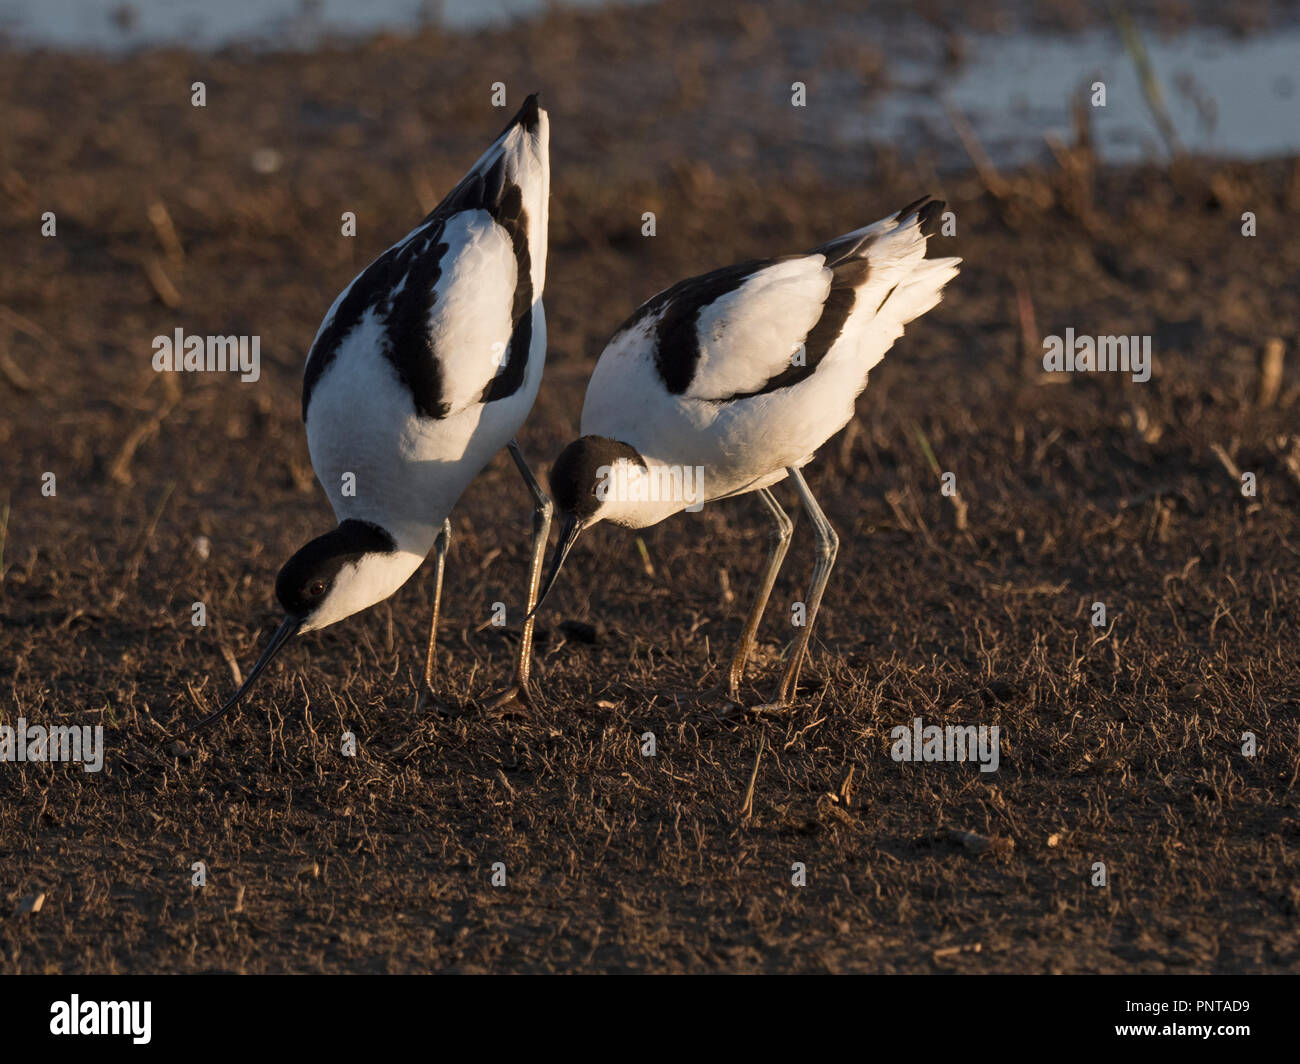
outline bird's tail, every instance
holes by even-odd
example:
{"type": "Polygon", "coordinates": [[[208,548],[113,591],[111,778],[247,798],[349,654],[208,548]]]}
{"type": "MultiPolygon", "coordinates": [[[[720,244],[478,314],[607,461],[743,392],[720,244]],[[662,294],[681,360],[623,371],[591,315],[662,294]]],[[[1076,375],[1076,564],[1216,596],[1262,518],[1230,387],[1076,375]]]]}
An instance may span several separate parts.
{"type": "Polygon", "coordinates": [[[541,295],[545,278],[550,177],[549,160],[549,119],[535,93],[529,96],[502,132],[426,220],[458,210],[478,208],[486,211],[515,238],[527,240],[534,295],[541,295]]]}
{"type": "Polygon", "coordinates": [[[930,310],[941,300],[943,287],[957,274],[961,259],[954,257],[926,259],[927,240],[940,232],[946,203],[925,196],[888,217],[815,249],[826,256],[828,265],[839,272],[862,272],[864,276],[857,286],[859,308],[872,307],[876,317],[886,316],[901,326],[930,310]]]}
{"type": "Polygon", "coordinates": [[[844,337],[857,337],[857,345],[846,347],[863,373],[878,363],[902,332],[905,325],[940,303],[944,286],[957,274],[961,259],[953,257],[926,259],[927,239],[939,233],[946,204],[927,196],[868,226],[835,239],[814,250],[825,257],[836,278],[834,284],[854,289],[853,309],[843,329],[844,337]]]}
{"type": "Polygon", "coordinates": [[[540,107],[537,93],[532,93],[526,100],[498,137],[469,172],[487,172],[499,160],[503,160],[503,175],[506,180],[519,186],[523,192],[525,201],[549,194],[549,118],[546,111],[540,107]]]}
{"type": "Polygon", "coordinates": [[[903,326],[931,310],[942,300],[943,289],[958,273],[962,259],[955,257],[923,258],[890,294],[881,309],[887,309],[903,326]]]}

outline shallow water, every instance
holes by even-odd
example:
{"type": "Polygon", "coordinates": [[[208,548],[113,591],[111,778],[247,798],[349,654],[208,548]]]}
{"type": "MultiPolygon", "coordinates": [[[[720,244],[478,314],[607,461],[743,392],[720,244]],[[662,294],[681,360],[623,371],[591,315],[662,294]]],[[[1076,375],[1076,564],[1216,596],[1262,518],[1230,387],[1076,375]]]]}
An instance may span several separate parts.
{"type": "MultiPolygon", "coordinates": [[[[920,28],[902,39],[909,44],[886,55],[891,88],[870,98],[867,106],[824,111],[814,118],[821,136],[840,145],[875,143],[932,152],[939,167],[965,166],[968,160],[944,108],[950,103],[965,115],[996,165],[1012,166],[1047,158],[1046,133],[1070,139],[1069,99],[1098,81],[1106,83],[1106,106],[1091,109],[1096,147],[1104,160],[1123,163],[1164,156],[1166,150],[1132,62],[1116,32],[1097,28],[1067,36],[1025,32],[964,37],[965,55],[956,68],[945,68],[931,35],[920,28]]],[[[542,10],[546,0],[378,0],[361,6],[349,0],[149,0],[117,5],[78,0],[0,0],[0,28],[15,45],[123,51],[165,43],[211,50],[237,41],[283,48],[312,49],[323,37],[409,30],[431,23],[462,30],[501,24],[542,10]]],[[[1180,142],[1188,150],[1214,156],[1253,159],[1300,153],[1300,120],[1296,81],[1300,63],[1300,27],[1241,38],[1216,29],[1198,28],[1165,38],[1147,31],[1142,35],[1180,142]]],[[[880,35],[864,21],[842,29],[870,46],[880,35]]],[[[849,91],[856,77],[851,72],[822,69],[821,76],[849,91]]],[[[606,0],[565,0],[572,6],[596,6],[606,0]]]]}
{"type": "MultiPolygon", "coordinates": [[[[895,70],[895,87],[881,99],[878,109],[852,119],[846,132],[868,140],[884,139],[898,144],[921,123],[935,137],[955,142],[943,103],[948,100],[967,117],[988,154],[999,164],[1020,164],[1044,156],[1044,136],[1052,131],[1068,142],[1072,136],[1069,107],[1071,97],[1104,82],[1106,106],[1090,108],[1095,144],[1102,157],[1111,162],[1131,162],[1165,154],[1165,147],[1132,61],[1117,34],[1092,29],[1071,36],[1021,35],[969,37],[966,59],[957,71],[942,76],[922,63],[895,70]]],[[[1300,116],[1295,82],[1300,66],[1300,30],[1292,29],[1241,40],[1219,30],[1194,29],[1168,39],[1144,34],[1144,41],[1168,112],[1184,148],[1202,154],[1250,159],[1293,154],[1300,149],[1300,116]]]]}
{"type": "MultiPolygon", "coordinates": [[[[0,26],[20,42],[41,44],[52,47],[121,50],[143,46],[184,43],[191,47],[209,49],[235,42],[252,41],[296,48],[312,47],[323,35],[356,34],[409,30],[432,23],[453,29],[472,29],[499,24],[544,10],[545,0],[366,0],[365,4],[350,0],[135,0],[118,4],[84,0],[0,0],[0,26]]],[[[568,7],[597,6],[603,0],[566,0],[568,7]]]]}

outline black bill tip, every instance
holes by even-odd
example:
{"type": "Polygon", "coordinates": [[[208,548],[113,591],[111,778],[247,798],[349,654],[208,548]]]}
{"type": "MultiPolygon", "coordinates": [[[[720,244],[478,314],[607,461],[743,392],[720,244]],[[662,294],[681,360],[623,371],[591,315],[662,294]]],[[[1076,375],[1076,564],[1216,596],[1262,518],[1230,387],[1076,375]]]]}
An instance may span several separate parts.
{"type": "Polygon", "coordinates": [[[286,617],[236,693],[219,709],[197,724],[192,731],[196,734],[206,729],[238,705],[247,694],[260,674],[279,651],[299,630],[304,622],[303,618],[292,615],[286,617]]]}
{"type": "Polygon", "coordinates": [[[526,618],[530,620],[536,615],[555,583],[563,564],[574,544],[584,529],[584,522],[579,518],[571,514],[566,514],[552,558],[552,564],[547,578],[533,608],[526,618]]]}

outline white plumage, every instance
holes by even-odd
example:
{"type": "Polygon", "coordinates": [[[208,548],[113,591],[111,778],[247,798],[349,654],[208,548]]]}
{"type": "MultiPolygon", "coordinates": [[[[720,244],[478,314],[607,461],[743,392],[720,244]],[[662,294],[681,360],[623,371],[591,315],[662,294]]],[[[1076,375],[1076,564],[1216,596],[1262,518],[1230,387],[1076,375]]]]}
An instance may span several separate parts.
{"type": "Polygon", "coordinates": [[[551,473],[552,494],[566,522],[546,590],[581,531],[602,520],[629,527],[650,526],[696,503],[759,491],[781,534],[732,667],[729,688],[732,698],[789,538],[790,522],[767,486],[790,477],[810,518],[817,541],[817,563],[807,599],[807,623],[798,636],[778,701],[792,698],[799,668],[838,542],[799,471],[825,442],[849,422],[868,376],[910,322],[939,303],[944,285],[956,275],[959,258],[925,259],[927,237],[936,230],[944,204],[925,198],[887,218],[826,243],[808,253],[726,267],[672,286],[640,307],[609,341],[589,381],[581,419],[582,437],[564,448],[551,473]],[[624,490],[639,474],[660,485],[675,483],[667,471],[698,468],[703,497],[624,490]]]}
{"type": "MultiPolygon", "coordinates": [[[[437,572],[425,681],[431,685],[442,573],[450,527],[447,517],[465,488],[498,451],[507,445],[533,496],[534,546],[528,605],[537,586],[551,508],[512,438],[532,408],[542,376],[546,342],[543,294],[546,267],[549,188],[549,122],[533,95],[467,174],[428,217],[362,271],[334,301],[319,328],[305,366],[302,409],[313,467],[340,524],[304,546],[281,568],[275,587],[287,618],[238,693],[206,725],[236,704],[281,645],[293,634],[325,627],[388,597],[404,583],[437,545],[437,572]]],[[[524,624],[513,695],[527,690],[532,623],[524,624]]]]}
{"type": "Polygon", "coordinates": [[[533,406],[542,374],[547,340],[541,290],[545,280],[547,203],[549,194],[548,119],[541,109],[531,129],[518,118],[480,160],[442,206],[384,255],[405,268],[380,272],[372,282],[389,286],[361,300],[368,308],[342,334],[331,353],[319,347],[320,337],[336,325],[341,304],[376,266],[369,267],[345,291],[324,321],[308,362],[328,356],[304,409],[312,464],[340,522],[353,518],[377,524],[395,535],[402,558],[392,559],[394,570],[418,567],[467,484],[511,439],[533,406]],[[511,348],[520,262],[509,229],[479,202],[506,194],[487,187],[458,209],[457,193],[490,176],[499,165],[501,189],[517,188],[527,221],[526,238],[533,298],[525,312],[532,317],[526,348],[511,348]],[[412,390],[419,385],[401,371],[406,361],[430,361],[437,376],[436,418],[412,400],[412,390]],[[422,347],[394,321],[400,298],[428,303],[422,347]],[[527,364],[516,390],[487,403],[483,397],[493,380],[521,367],[514,360],[527,364]],[[414,290],[432,258],[439,273],[428,298],[414,290]],[[354,474],[356,494],[343,495],[343,474],[354,474]]]}
{"type": "MultiPolygon", "coordinates": [[[[957,274],[959,258],[926,259],[920,209],[903,216],[895,215],[843,237],[814,252],[756,264],[744,281],[698,308],[697,324],[681,351],[663,353],[657,328],[674,310],[674,300],[648,302],[615,334],[600,357],[587,388],[581,421],[582,434],[608,437],[629,444],[650,464],[704,466],[706,499],[717,499],[783,480],[787,466],[803,466],[821,445],[849,422],[869,374],[903,332],[903,326],[940,302],[943,286],[957,274]],[[865,265],[865,280],[853,288],[852,309],[823,354],[813,350],[808,338],[824,315],[836,275],[835,249],[856,248],[849,262],[865,265]],[[689,359],[692,344],[699,357],[687,388],[676,394],[667,387],[660,364],[666,358],[689,359]],[[811,372],[785,386],[762,392],[765,384],[794,369],[801,353],[806,364],[821,354],[811,372]]],[[[647,502],[642,506],[612,507],[606,519],[635,527],[656,523],[685,506],[647,502]]],[[[707,276],[685,286],[676,300],[686,304],[706,287],[707,276]]]]}

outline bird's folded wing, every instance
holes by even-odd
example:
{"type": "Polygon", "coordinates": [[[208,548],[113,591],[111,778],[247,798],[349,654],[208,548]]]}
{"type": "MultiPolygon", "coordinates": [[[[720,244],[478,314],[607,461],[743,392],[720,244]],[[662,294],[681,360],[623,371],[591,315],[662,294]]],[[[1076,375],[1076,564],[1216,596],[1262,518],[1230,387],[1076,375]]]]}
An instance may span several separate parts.
{"type": "Polygon", "coordinates": [[[411,395],[417,412],[425,417],[444,418],[471,405],[512,395],[522,383],[531,346],[533,310],[544,282],[546,201],[549,189],[547,162],[547,125],[531,97],[505,131],[425,220],[363,270],[332,304],[311,348],[304,376],[303,415],[306,420],[313,387],[338,357],[349,357],[349,347],[378,341],[383,354],[411,395]]]}
{"type": "Polygon", "coordinates": [[[855,360],[864,375],[902,332],[902,326],[937,303],[943,286],[956,272],[957,259],[925,260],[925,230],[942,204],[919,201],[891,217],[827,243],[808,254],[731,266],[678,284],[648,302],[624,328],[652,342],[657,371],[670,393],[705,401],[721,402],[774,392],[810,378],[828,355],[855,360]]]}
{"type": "MultiPolygon", "coordinates": [[[[528,355],[528,345],[511,342],[517,330],[514,302],[519,268],[508,232],[483,211],[471,210],[453,216],[443,228],[443,241],[449,245],[439,277],[433,287],[427,317],[422,325],[427,337],[427,356],[438,361],[441,379],[441,397],[446,417],[486,398],[494,382],[515,370],[522,371],[528,355]]],[[[531,308],[518,308],[523,315],[531,308]]]]}
{"type": "Polygon", "coordinates": [[[648,312],[652,319],[645,322],[653,339],[657,368],[669,391],[695,399],[719,401],[761,391],[768,382],[807,360],[806,342],[824,313],[834,277],[819,253],[737,265],[685,281],[656,296],[637,316],[648,312]]]}

